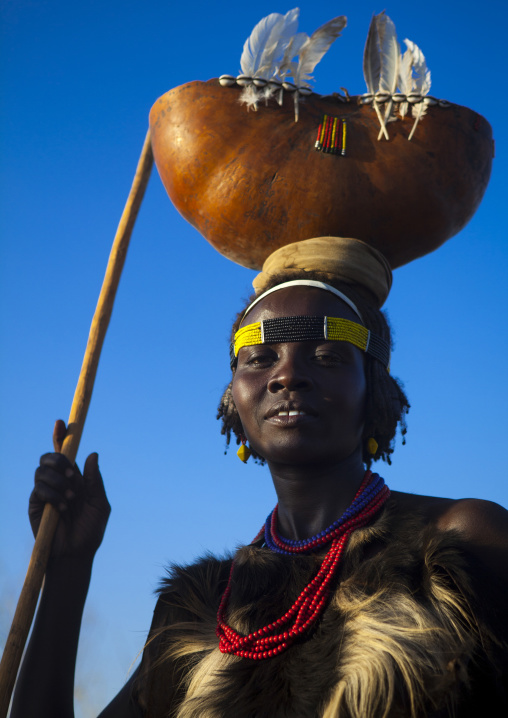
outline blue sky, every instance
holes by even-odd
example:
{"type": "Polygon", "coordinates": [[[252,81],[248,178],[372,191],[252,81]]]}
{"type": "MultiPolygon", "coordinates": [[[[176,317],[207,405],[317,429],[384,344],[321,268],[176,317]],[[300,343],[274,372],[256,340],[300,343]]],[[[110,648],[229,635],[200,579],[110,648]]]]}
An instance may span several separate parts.
{"type": "MultiPolygon", "coordinates": [[[[1,629],[6,631],[33,546],[25,507],[39,455],[50,449],[53,420],[67,417],[110,247],[144,139],[150,107],[163,92],[188,81],[238,73],[242,45],[257,21],[272,11],[287,12],[292,6],[265,2],[239,7],[230,1],[221,4],[95,0],[79,4],[52,0],[4,0],[2,7],[1,67],[0,350],[0,423],[1,629]]],[[[104,349],[78,460],[97,449],[113,511],[104,544],[97,558],[88,602],[78,674],[80,716],[93,715],[120,687],[145,638],[154,604],[152,593],[168,561],[189,561],[206,550],[220,552],[251,539],[275,502],[267,469],[239,463],[233,449],[226,457],[214,411],[228,378],[228,337],[230,322],[248,294],[254,273],[224,259],[177,214],[154,171],[134,233],[104,349]]],[[[433,495],[488,498],[508,506],[507,473],[504,460],[507,431],[506,329],[508,252],[505,222],[507,153],[506,142],[507,101],[502,82],[508,9],[505,0],[492,0],[481,5],[455,0],[418,5],[394,0],[385,9],[396,24],[400,41],[407,36],[422,48],[432,72],[432,94],[478,111],[492,123],[497,146],[491,182],[478,212],[466,228],[436,252],[396,271],[387,307],[396,335],[392,372],[403,379],[412,404],[407,445],[397,447],[392,466],[378,467],[392,488],[433,495]]],[[[315,91],[325,94],[346,86],[351,95],[365,92],[361,57],[371,15],[385,8],[368,2],[334,3],[301,2],[300,29],[309,33],[334,15],[347,14],[349,25],[316,70],[315,91]]]]}

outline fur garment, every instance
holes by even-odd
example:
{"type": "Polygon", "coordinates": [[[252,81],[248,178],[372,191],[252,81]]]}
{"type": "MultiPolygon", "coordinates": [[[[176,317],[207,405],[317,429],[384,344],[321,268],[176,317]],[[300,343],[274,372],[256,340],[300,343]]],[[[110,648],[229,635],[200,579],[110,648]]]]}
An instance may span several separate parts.
{"type": "MultiPolygon", "coordinates": [[[[389,503],[373,526],[355,531],[346,548],[331,600],[313,633],[281,654],[270,659],[254,661],[220,653],[215,631],[217,610],[228,580],[231,560],[208,557],[188,567],[173,567],[162,586],[133,699],[148,718],[458,718],[508,715],[508,631],[504,605],[507,586],[498,585],[452,532],[437,532],[416,516],[395,525],[389,503]]],[[[257,544],[238,549],[226,621],[239,632],[248,633],[282,616],[317,571],[321,559],[315,556],[281,556],[257,544]]]]}

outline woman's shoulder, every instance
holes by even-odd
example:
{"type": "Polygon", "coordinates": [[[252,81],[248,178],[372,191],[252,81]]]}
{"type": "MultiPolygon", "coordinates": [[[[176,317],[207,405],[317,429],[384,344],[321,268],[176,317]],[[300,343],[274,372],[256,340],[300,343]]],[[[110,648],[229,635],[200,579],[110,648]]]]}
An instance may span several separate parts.
{"type": "Polygon", "coordinates": [[[394,491],[392,495],[392,505],[395,516],[419,515],[429,533],[454,535],[463,545],[469,551],[496,573],[508,581],[508,511],[500,505],[492,501],[471,498],[455,499],[410,494],[394,491]]]}
{"type": "Polygon", "coordinates": [[[453,499],[405,493],[392,490],[392,503],[396,512],[402,512],[419,513],[428,523],[436,525],[436,529],[445,531],[450,530],[456,531],[467,540],[473,540],[482,542],[495,539],[508,541],[508,510],[496,503],[488,500],[471,498],[453,499]]]}

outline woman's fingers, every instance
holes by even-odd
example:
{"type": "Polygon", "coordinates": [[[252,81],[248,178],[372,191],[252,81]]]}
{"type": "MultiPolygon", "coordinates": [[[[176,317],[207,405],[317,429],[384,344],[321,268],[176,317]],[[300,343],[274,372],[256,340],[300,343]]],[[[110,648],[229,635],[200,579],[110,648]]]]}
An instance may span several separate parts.
{"type": "Polygon", "coordinates": [[[53,444],[55,452],[61,452],[63,442],[65,438],[67,431],[66,425],[64,421],[59,419],[55,423],[53,433],[53,444]]]}
{"type": "Polygon", "coordinates": [[[86,459],[83,477],[76,465],[72,465],[64,455],[59,453],[48,453],[41,457],[40,464],[35,473],[35,486],[30,498],[29,515],[34,535],[37,533],[45,504],[50,503],[59,511],[63,520],[59,522],[52,546],[52,558],[56,559],[63,556],[89,556],[94,554],[102,540],[110,512],[110,506],[107,499],[101,475],[98,466],[98,454],[92,454],[86,459]]]}
{"type": "Polygon", "coordinates": [[[103,482],[98,463],[98,454],[94,452],[88,456],[85,462],[83,472],[83,478],[86,490],[89,495],[98,496],[106,496],[103,482]]]}
{"type": "Polygon", "coordinates": [[[71,464],[67,458],[63,454],[57,453],[48,453],[40,457],[40,465],[37,470],[41,475],[46,471],[50,472],[52,471],[61,475],[62,479],[66,479],[70,482],[75,482],[81,480],[81,475],[76,465],[71,464]]]}
{"type": "MultiPolygon", "coordinates": [[[[80,476],[78,471],[67,468],[64,473],[56,470],[48,466],[41,466],[36,469],[34,480],[36,490],[43,485],[48,486],[52,489],[58,491],[63,494],[73,492],[75,495],[80,489],[80,476]]],[[[73,498],[69,496],[67,498],[73,498]]]]}
{"type": "Polygon", "coordinates": [[[102,477],[98,465],[98,453],[92,453],[86,459],[83,471],[83,480],[86,493],[90,500],[97,502],[106,508],[108,516],[111,509],[107,498],[102,477]]]}
{"type": "Polygon", "coordinates": [[[43,506],[47,503],[51,504],[61,512],[67,511],[69,507],[68,502],[72,497],[67,497],[58,490],[45,483],[37,482],[30,498],[30,509],[33,505],[33,510],[29,510],[31,515],[35,517],[42,513],[43,506]],[[34,506],[35,501],[39,503],[39,506],[34,506]]]}
{"type": "MultiPolygon", "coordinates": [[[[64,455],[57,453],[47,453],[40,458],[40,464],[35,473],[35,492],[43,500],[49,500],[45,497],[50,495],[54,497],[57,493],[65,500],[71,500],[78,496],[82,496],[87,500],[100,500],[104,503],[108,503],[102,478],[98,465],[98,453],[91,453],[85,461],[83,476],[76,465],[72,465],[64,455]],[[49,493],[46,489],[50,489],[49,493]]],[[[56,503],[53,498],[50,503],[56,503]]]]}
{"type": "Polygon", "coordinates": [[[36,517],[39,512],[38,503],[50,503],[61,511],[66,511],[77,496],[83,493],[83,481],[77,466],[72,466],[64,455],[56,453],[48,453],[41,457],[39,467],[35,470],[34,483],[34,489],[30,498],[30,514],[36,517]]]}

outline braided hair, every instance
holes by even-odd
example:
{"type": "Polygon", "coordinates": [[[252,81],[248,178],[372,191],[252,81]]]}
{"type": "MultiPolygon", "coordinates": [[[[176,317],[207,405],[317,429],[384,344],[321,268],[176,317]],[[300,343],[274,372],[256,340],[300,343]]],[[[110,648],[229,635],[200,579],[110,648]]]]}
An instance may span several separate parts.
{"type": "MultiPolygon", "coordinates": [[[[381,459],[391,464],[390,455],[393,453],[397,428],[400,423],[403,444],[407,430],[405,418],[410,406],[401,383],[393,377],[378,360],[365,354],[366,398],[364,426],[362,441],[363,462],[369,467],[372,461],[381,459]],[[371,454],[367,447],[367,442],[372,436],[378,444],[375,454],[371,454]]],[[[369,291],[358,285],[350,285],[332,278],[328,274],[317,272],[306,272],[304,278],[325,282],[339,290],[352,300],[362,316],[365,327],[385,340],[392,346],[391,332],[386,316],[376,305],[369,291]]],[[[217,419],[222,420],[221,432],[226,438],[226,444],[230,445],[232,433],[236,438],[236,444],[240,443],[244,431],[233,398],[231,381],[226,388],[218,408],[217,419]]],[[[265,291],[288,280],[303,278],[301,271],[295,270],[294,273],[273,276],[265,291]]],[[[255,297],[254,295],[236,318],[232,328],[232,341],[239,327],[245,311],[255,297]]],[[[264,463],[264,458],[253,451],[252,455],[260,463],[264,463]]]]}

